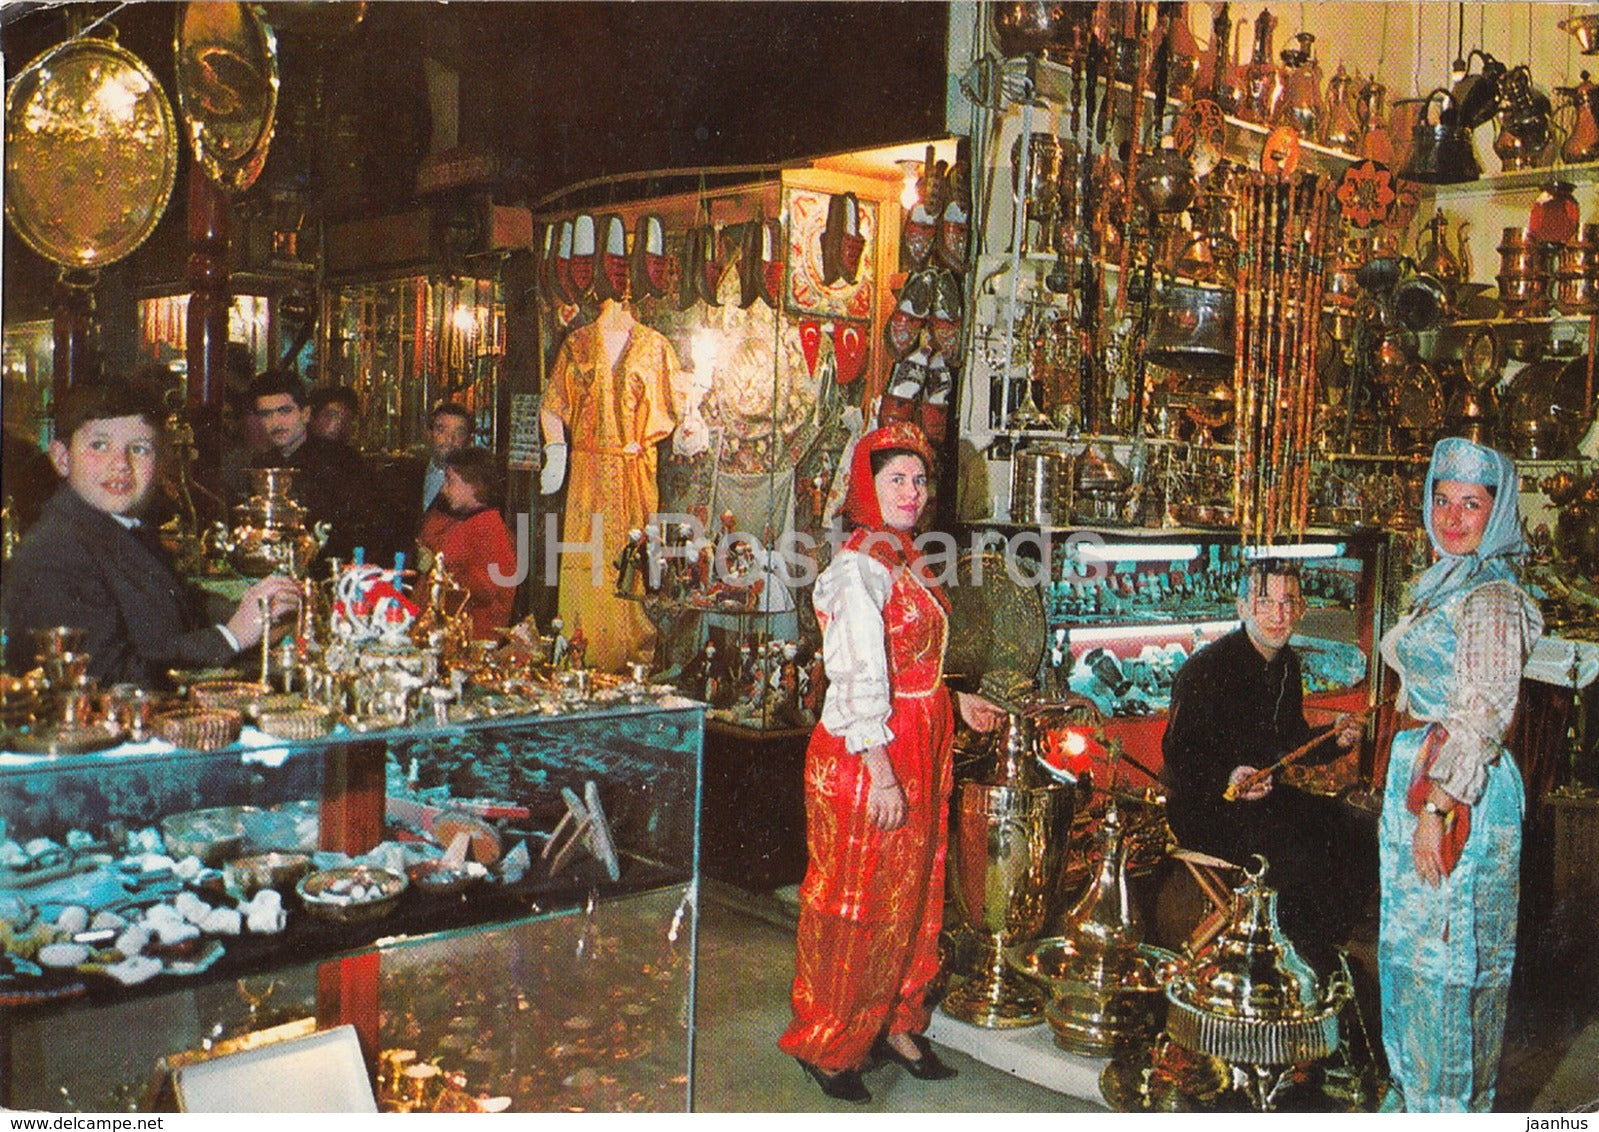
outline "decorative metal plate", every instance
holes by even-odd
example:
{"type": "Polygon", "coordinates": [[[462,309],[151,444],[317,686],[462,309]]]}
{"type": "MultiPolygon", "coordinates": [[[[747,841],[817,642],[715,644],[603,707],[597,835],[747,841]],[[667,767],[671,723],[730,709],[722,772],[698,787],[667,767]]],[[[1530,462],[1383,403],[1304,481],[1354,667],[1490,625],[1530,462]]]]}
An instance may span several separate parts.
{"type": "MultiPolygon", "coordinates": [[[[1046,641],[1043,601],[1039,586],[1023,586],[1007,571],[1005,557],[994,551],[977,552],[968,550],[958,556],[955,583],[945,587],[951,604],[950,633],[944,668],[949,675],[979,677],[991,671],[1009,670],[1030,677],[1035,676],[1043,657],[1046,641]]],[[[1040,568],[1034,563],[1021,563],[1022,570],[1035,571],[1040,568]]]]}
{"type": "Polygon", "coordinates": [[[141,245],[160,220],[172,191],[179,154],[173,112],[155,76],[138,57],[107,39],[81,38],[41,53],[17,76],[7,93],[5,109],[5,215],[17,233],[36,253],[70,268],[94,268],[120,260],[141,245]]]}
{"type": "Polygon", "coordinates": [[[223,0],[183,3],[177,18],[175,50],[178,103],[197,161],[206,175],[227,192],[242,193],[255,182],[265,164],[273,131],[279,82],[275,37],[250,5],[223,0]]]}

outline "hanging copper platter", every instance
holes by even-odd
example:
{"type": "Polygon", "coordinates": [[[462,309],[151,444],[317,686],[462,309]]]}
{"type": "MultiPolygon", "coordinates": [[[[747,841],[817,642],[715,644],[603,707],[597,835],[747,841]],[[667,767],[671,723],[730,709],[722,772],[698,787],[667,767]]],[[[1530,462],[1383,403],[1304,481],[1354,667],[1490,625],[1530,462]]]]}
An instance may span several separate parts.
{"type": "Polygon", "coordinates": [[[206,176],[227,192],[241,193],[254,183],[264,167],[272,137],[279,82],[275,37],[249,4],[206,0],[183,4],[178,12],[175,45],[177,99],[197,161],[206,176]]]}
{"type": "Polygon", "coordinates": [[[1009,569],[1006,558],[994,550],[965,550],[956,559],[955,579],[944,587],[950,603],[949,637],[944,666],[949,675],[978,677],[996,671],[1018,672],[1031,676],[1042,662],[1046,635],[1042,592],[1037,584],[1023,584],[1028,575],[1040,569],[1039,565],[1022,562],[1009,569]]]}
{"type": "Polygon", "coordinates": [[[69,268],[95,268],[124,258],[146,240],[161,218],[172,191],[179,153],[173,112],[155,76],[138,57],[109,40],[84,37],[46,51],[29,63],[12,83],[5,101],[5,215],[19,236],[37,253],[69,268]]]}

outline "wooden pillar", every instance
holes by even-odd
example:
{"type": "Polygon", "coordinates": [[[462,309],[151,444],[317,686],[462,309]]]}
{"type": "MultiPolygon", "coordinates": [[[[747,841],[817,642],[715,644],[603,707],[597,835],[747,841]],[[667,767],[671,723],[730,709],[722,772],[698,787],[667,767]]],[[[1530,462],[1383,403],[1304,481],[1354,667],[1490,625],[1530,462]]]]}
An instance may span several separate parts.
{"type": "Polygon", "coordinates": [[[382,840],[386,798],[385,760],[386,748],[382,741],[362,740],[330,746],[324,756],[324,776],[321,807],[319,848],[354,855],[366,853],[382,840]]]}
{"type": "Polygon", "coordinates": [[[203,482],[213,482],[220,463],[222,406],[224,402],[229,309],[231,301],[228,264],[229,238],[229,197],[202,173],[197,163],[190,166],[188,212],[189,256],[185,278],[190,288],[186,327],[187,387],[187,409],[194,428],[198,457],[194,473],[203,482]]]}
{"type": "Polygon", "coordinates": [[[93,329],[95,271],[79,271],[63,268],[56,282],[53,297],[53,338],[54,346],[52,380],[53,404],[59,404],[60,397],[71,387],[89,380],[98,368],[98,357],[93,329]]]}
{"type": "Polygon", "coordinates": [[[321,962],[317,969],[316,1025],[319,1031],[350,1023],[357,1032],[369,1079],[377,1092],[377,1073],[381,1042],[379,1027],[381,1016],[380,978],[382,951],[372,950],[352,956],[321,962]]]}

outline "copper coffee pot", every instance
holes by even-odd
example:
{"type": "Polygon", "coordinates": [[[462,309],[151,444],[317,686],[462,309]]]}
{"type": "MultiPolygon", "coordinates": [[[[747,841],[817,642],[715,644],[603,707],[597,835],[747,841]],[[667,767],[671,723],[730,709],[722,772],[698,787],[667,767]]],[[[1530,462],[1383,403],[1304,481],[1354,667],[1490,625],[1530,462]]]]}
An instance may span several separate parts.
{"type": "Polygon", "coordinates": [[[1559,87],[1555,90],[1574,109],[1574,119],[1561,148],[1561,160],[1567,164],[1580,164],[1599,159],[1599,115],[1595,112],[1599,103],[1599,85],[1589,81],[1589,72],[1584,70],[1580,72],[1580,81],[1575,87],[1559,87]]]}

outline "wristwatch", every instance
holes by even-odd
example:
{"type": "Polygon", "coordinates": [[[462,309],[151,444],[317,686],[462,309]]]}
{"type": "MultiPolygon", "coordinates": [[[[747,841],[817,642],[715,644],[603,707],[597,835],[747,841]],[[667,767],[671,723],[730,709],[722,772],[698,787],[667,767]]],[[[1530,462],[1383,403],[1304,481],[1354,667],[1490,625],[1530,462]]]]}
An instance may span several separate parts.
{"type": "Polygon", "coordinates": [[[1424,801],[1421,808],[1422,812],[1435,815],[1442,817],[1447,816],[1448,811],[1439,806],[1429,799],[1424,801]]]}

